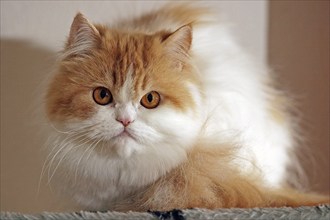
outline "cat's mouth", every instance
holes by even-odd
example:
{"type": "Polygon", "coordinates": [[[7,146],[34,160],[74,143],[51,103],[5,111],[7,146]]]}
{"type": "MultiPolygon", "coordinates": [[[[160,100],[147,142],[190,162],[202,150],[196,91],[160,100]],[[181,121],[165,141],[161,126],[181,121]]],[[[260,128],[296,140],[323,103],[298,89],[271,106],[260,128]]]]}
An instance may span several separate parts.
{"type": "Polygon", "coordinates": [[[122,131],[117,135],[113,138],[132,138],[134,140],[136,139],[129,133],[130,132],[125,129],[122,130],[124,131],[122,131]]]}

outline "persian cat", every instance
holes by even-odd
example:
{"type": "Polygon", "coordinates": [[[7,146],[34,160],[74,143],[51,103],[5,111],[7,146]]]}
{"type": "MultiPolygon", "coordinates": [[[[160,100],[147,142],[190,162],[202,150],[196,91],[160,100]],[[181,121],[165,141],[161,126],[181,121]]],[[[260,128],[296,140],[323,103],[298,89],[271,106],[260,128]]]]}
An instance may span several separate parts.
{"type": "Polygon", "coordinates": [[[57,180],[59,188],[88,210],[115,210],[126,211],[167,210],[178,208],[260,207],[314,205],[328,200],[315,195],[305,195],[288,188],[286,184],[286,169],[292,163],[290,154],[295,143],[292,121],[288,113],[287,102],[284,96],[274,88],[272,80],[266,69],[253,63],[234,41],[227,29],[207,8],[182,5],[169,5],[130,20],[124,20],[112,26],[92,24],[79,12],[74,19],[68,39],[46,94],[46,113],[56,131],[55,137],[49,147],[48,178],[57,180]]]}

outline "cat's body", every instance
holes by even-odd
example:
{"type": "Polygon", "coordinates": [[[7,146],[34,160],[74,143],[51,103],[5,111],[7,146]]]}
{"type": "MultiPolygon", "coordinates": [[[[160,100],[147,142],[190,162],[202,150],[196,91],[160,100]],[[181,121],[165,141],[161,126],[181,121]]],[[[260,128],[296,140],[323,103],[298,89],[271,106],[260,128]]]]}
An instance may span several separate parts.
{"type": "Polygon", "coordinates": [[[116,26],[106,27],[89,23],[81,14],[77,15],[72,25],[70,35],[55,77],[50,86],[47,96],[47,107],[48,117],[65,132],[58,134],[52,146],[49,162],[49,179],[54,175],[61,181],[62,188],[81,204],[90,209],[144,210],[153,209],[164,210],[174,208],[204,207],[209,208],[267,206],[293,204],[284,199],[276,200],[269,187],[280,188],[285,181],[285,172],[289,162],[289,153],[293,146],[291,120],[288,116],[283,98],[271,86],[272,82],[265,68],[256,66],[245,53],[238,47],[222,24],[213,21],[206,9],[183,6],[167,7],[133,20],[123,21],[116,26]],[[149,108],[155,100],[160,102],[149,108]]]}

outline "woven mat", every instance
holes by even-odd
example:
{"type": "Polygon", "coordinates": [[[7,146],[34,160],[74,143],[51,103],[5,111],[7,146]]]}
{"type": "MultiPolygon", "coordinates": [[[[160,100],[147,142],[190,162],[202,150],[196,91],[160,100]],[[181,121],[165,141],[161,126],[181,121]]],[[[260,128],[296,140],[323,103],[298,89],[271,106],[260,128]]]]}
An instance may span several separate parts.
{"type": "Polygon", "coordinates": [[[291,208],[287,207],[279,208],[264,208],[242,209],[237,208],[212,210],[200,209],[178,210],[173,210],[169,212],[130,212],[124,213],[107,211],[109,212],[91,212],[83,211],[71,213],[54,213],[46,212],[39,214],[33,215],[8,212],[0,212],[0,219],[7,220],[17,219],[28,220],[46,219],[55,220],[92,220],[107,219],[111,220],[126,219],[141,219],[152,220],[150,219],[177,220],[201,219],[205,220],[210,219],[268,219],[281,219],[296,220],[301,219],[330,220],[330,205],[322,205],[315,207],[305,207],[291,208]]]}

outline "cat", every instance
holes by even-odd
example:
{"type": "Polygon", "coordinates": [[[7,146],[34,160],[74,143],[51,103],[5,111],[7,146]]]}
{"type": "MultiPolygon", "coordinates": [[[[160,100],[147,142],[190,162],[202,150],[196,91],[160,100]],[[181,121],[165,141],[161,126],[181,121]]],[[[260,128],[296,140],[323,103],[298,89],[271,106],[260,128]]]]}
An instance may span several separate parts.
{"type": "Polygon", "coordinates": [[[218,21],[208,8],[189,5],[168,5],[135,18],[121,21],[111,26],[93,24],[80,12],[74,18],[66,45],[59,59],[58,64],[45,96],[47,117],[56,130],[47,160],[49,181],[55,179],[59,188],[88,210],[110,210],[127,211],[168,210],[176,208],[267,207],[284,206],[315,205],[329,200],[317,195],[300,193],[286,186],[286,170],[289,165],[296,162],[290,160],[295,144],[294,121],[289,113],[289,106],[284,94],[274,88],[274,82],[266,67],[254,63],[248,54],[239,47],[224,24],[218,21]]]}

